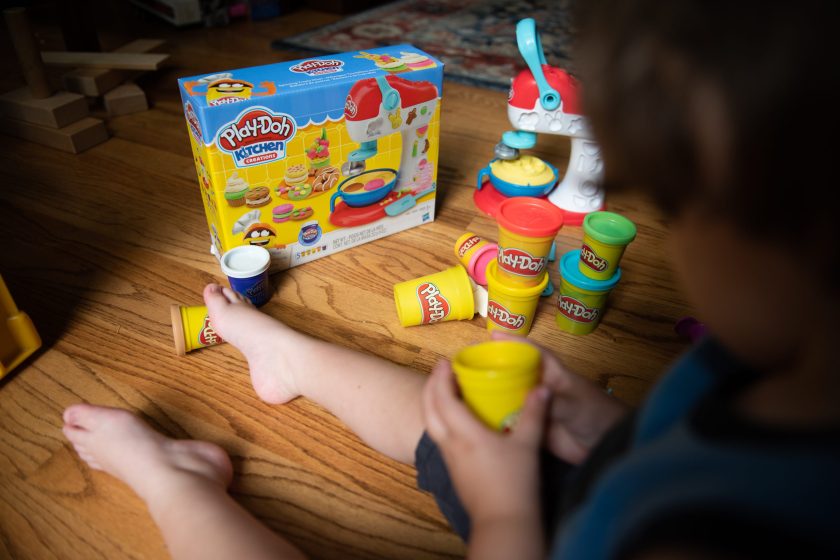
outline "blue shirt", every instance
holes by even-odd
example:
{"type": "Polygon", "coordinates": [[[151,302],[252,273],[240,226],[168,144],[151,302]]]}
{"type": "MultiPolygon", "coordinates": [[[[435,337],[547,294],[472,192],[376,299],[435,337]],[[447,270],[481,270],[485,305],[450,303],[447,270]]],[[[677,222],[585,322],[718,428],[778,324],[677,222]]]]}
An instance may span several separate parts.
{"type": "MultiPolygon", "coordinates": [[[[656,527],[667,526],[672,519],[683,518],[695,524],[698,534],[716,524],[703,525],[706,519],[734,520],[734,526],[758,528],[757,538],[785,536],[785,542],[807,543],[814,550],[830,551],[831,557],[840,557],[837,535],[840,531],[840,446],[837,432],[785,432],[755,425],[749,427],[731,408],[732,388],[743,389],[756,378],[713,341],[707,340],[686,354],[654,389],[637,415],[627,452],[604,469],[580,505],[565,516],[550,553],[552,559],[605,559],[622,557],[643,534],[650,545],[656,541],[656,527]]],[[[709,541],[722,542],[721,534],[707,534],[709,541]]],[[[741,543],[740,550],[751,551],[749,543],[741,543]]]]}

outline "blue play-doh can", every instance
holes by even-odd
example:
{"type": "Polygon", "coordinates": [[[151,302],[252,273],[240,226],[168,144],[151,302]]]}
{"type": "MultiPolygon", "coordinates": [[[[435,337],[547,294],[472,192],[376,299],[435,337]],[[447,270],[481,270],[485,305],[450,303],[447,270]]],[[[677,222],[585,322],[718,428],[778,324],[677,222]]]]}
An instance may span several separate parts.
{"type": "Polygon", "coordinates": [[[223,255],[220,262],[223,273],[227,276],[232,289],[249,300],[256,306],[260,306],[268,302],[272,294],[270,286],[268,270],[270,262],[270,254],[265,248],[253,245],[244,245],[232,248],[223,255]]]}
{"type": "Polygon", "coordinates": [[[580,257],[580,249],[565,253],[561,259],[558,267],[562,277],[557,303],[556,324],[561,329],[574,335],[584,335],[593,332],[597,327],[602,317],[610,291],[616,286],[621,277],[620,267],[608,280],[596,280],[588,277],[581,273],[578,264],[580,257]]]}

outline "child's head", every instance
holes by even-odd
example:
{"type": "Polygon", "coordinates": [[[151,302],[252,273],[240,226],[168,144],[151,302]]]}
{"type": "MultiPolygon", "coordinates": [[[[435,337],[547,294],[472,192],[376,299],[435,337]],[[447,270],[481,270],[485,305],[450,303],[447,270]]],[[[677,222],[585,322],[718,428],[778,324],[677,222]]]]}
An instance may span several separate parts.
{"type": "Polygon", "coordinates": [[[809,0],[795,4],[752,0],[729,2],[702,0],[580,0],[577,10],[578,41],[575,59],[582,78],[585,109],[604,154],[607,189],[623,184],[649,192],[673,222],[677,267],[704,320],[743,356],[760,366],[774,367],[789,357],[794,332],[781,322],[805,321],[795,327],[805,331],[811,320],[803,309],[828,296],[835,307],[840,276],[840,227],[833,222],[836,210],[828,204],[836,181],[830,181],[834,140],[819,141],[837,130],[837,109],[828,103],[835,95],[838,63],[826,60],[836,49],[829,43],[835,18],[828,13],[831,2],[809,0]],[[819,126],[828,134],[815,134],[819,126]],[[808,300],[814,290],[820,297],[808,300]]]}

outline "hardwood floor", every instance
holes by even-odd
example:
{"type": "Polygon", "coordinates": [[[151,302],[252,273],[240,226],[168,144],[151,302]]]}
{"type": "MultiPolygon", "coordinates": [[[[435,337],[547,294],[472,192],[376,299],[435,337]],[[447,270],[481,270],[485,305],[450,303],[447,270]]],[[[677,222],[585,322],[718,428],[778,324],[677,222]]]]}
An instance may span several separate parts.
{"type": "MultiPolygon", "coordinates": [[[[0,557],[22,559],[67,558],[166,558],[165,547],[142,502],[117,480],[85,467],[61,434],[61,411],[79,401],[130,408],[169,436],[215,441],[230,453],[236,470],[231,493],[238,502],[315,558],[439,559],[461,557],[465,549],[438,512],[433,499],[415,488],[414,469],[377,455],[317,404],[300,399],[284,406],[266,405],[251,390],[246,364],[234,347],[223,345],[175,357],[169,322],[170,303],[199,304],[205,283],[225,280],[208,249],[208,235],[175,78],[301,57],[299,52],[271,52],[269,41],[335,20],[335,15],[304,10],[272,21],[235,24],[226,28],[177,30],[152,20],[115,25],[101,32],[106,49],[139,37],[165,37],[173,64],[140,80],[153,105],[149,111],[108,120],[112,139],[77,156],[0,135],[0,270],[20,308],[30,313],[45,343],[41,351],[0,383],[0,557]]],[[[496,223],[477,212],[471,201],[477,171],[486,165],[502,132],[508,129],[505,95],[446,82],[443,94],[438,206],[435,222],[274,275],[275,295],[264,311],[311,335],[427,372],[438,359],[451,357],[462,346],[487,339],[482,318],[406,329],[399,326],[392,298],[392,284],[455,265],[452,244],[465,230],[496,239],[496,223]]],[[[649,203],[629,195],[609,195],[608,206],[634,220],[640,233],[623,258],[624,277],[611,296],[611,306],[597,332],[581,338],[562,333],[554,325],[555,299],[544,299],[530,337],[559,354],[570,368],[592,378],[626,402],[635,403],[686,344],[673,333],[674,322],[691,311],[675,287],[664,249],[668,231],[649,203]]],[[[536,154],[563,168],[568,160],[568,140],[541,136],[536,154]]],[[[6,35],[0,35],[3,92],[20,82],[6,35]]],[[[565,227],[557,238],[558,254],[578,246],[581,228],[565,227]]],[[[58,37],[46,23],[40,35],[47,45],[58,37]]]]}

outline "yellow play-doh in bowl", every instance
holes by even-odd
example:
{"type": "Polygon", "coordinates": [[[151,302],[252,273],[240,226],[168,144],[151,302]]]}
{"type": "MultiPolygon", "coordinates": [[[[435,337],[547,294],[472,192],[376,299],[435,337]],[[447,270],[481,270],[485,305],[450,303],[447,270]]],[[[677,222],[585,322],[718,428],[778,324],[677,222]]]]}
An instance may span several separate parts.
{"type": "Polygon", "coordinates": [[[520,196],[537,197],[547,195],[554,187],[559,176],[558,170],[553,166],[533,156],[525,155],[513,160],[507,160],[495,159],[478,173],[477,180],[477,189],[483,189],[484,177],[489,177],[491,183],[503,196],[514,197],[520,196]]]}
{"type": "Polygon", "coordinates": [[[543,185],[554,179],[555,175],[554,171],[541,159],[531,155],[523,155],[518,158],[513,160],[503,160],[499,159],[490,163],[491,172],[498,178],[506,182],[524,186],[543,185]]]}

